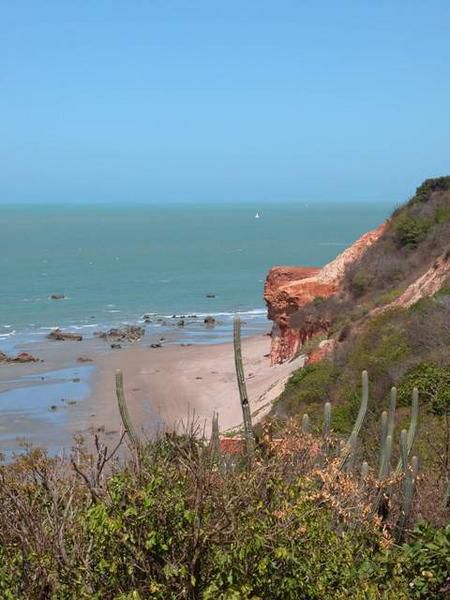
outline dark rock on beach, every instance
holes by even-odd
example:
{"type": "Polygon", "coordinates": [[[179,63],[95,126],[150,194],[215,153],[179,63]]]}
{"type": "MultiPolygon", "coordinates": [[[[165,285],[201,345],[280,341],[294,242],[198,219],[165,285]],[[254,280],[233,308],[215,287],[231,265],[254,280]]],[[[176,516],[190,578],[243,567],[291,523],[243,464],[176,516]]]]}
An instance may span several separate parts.
{"type": "Polygon", "coordinates": [[[14,357],[9,357],[4,353],[0,351],[0,363],[20,363],[39,362],[43,362],[37,358],[26,352],[19,353],[14,357]]]}
{"type": "Polygon", "coordinates": [[[48,335],[48,339],[59,341],[64,341],[68,340],[73,341],[82,341],[82,335],[70,332],[64,332],[58,328],[51,331],[48,335]]]}
{"type": "Polygon", "coordinates": [[[81,356],[77,358],[77,362],[82,363],[89,363],[93,362],[93,359],[86,357],[81,356]]]}
{"type": "Polygon", "coordinates": [[[206,316],[204,320],[205,325],[210,326],[214,326],[216,321],[215,322],[215,318],[211,316],[206,316]]]}
{"type": "Polygon", "coordinates": [[[140,326],[130,325],[120,329],[118,328],[113,328],[106,332],[96,332],[95,335],[101,339],[108,341],[114,341],[116,342],[127,341],[131,343],[138,341],[145,335],[145,328],[140,326]]]}

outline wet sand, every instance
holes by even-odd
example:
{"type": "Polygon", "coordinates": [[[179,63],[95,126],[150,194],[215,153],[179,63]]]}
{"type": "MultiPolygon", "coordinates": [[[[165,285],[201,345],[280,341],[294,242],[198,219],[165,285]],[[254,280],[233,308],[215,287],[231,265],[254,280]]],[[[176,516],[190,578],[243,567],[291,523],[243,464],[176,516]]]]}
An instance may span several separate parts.
{"type": "MultiPolygon", "coordinates": [[[[82,434],[88,442],[97,431],[112,444],[119,438],[122,427],[115,394],[115,371],[120,368],[124,373],[125,391],[130,414],[141,435],[150,437],[162,429],[170,429],[194,420],[208,432],[213,412],[218,412],[220,428],[224,431],[241,426],[242,418],[234,367],[233,345],[229,343],[215,344],[184,345],[173,341],[160,348],[150,348],[148,338],[144,338],[140,343],[125,346],[120,350],[111,350],[105,342],[95,339],[78,342],[53,342],[46,340],[23,349],[41,358],[45,362],[36,363],[0,365],[0,450],[9,454],[19,448],[18,438],[24,438],[35,445],[48,447],[53,454],[73,446],[73,436],[82,434]],[[91,358],[92,362],[80,363],[77,359],[81,356],[91,358]]],[[[251,407],[255,421],[267,413],[273,400],[280,394],[290,373],[304,364],[302,356],[290,363],[271,367],[269,358],[270,340],[266,333],[242,340],[244,364],[251,407]]]]}
{"type": "MultiPolygon", "coordinates": [[[[201,426],[206,425],[208,432],[213,412],[219,412],[219,428],[224,431],[241,426],[242,416],[235,374],[233,344],[225,344],[189,346],[172,345],[157,349],[137,347],[99,357],[94,390],[96,413],[93,427],[104,427],[108,431],[120,429],[121,425],[118,410],[115,403],[115,370],[120,368],[123,372],[125,393],[131,417],[137,427],[146,435],[153,435],[156,428],[163,426],[172,428],[195,418],[201,426]]],[[[304,357],[299,357],[293,362],[271,367],[269,358],[270,338],[265,334],[243,340],[243,359],[252,413],[256,421],[269,411],[272,402],[282,391],[291,372],[303,365],[304,357]]]]}

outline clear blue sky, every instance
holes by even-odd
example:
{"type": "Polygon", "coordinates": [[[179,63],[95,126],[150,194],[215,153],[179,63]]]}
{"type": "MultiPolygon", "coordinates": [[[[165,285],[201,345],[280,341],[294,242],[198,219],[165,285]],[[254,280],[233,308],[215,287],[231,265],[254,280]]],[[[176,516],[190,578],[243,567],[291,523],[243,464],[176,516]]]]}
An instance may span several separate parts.
{"type": "Polygon", "coordinates": [[[450,173],[450,2],[446,0],[331,0],[327,1],[275,0],[53,0],[5,0],[0,3],[0,202],[173,201],[237,201],[404,200],[425,177],[450,173]]]}

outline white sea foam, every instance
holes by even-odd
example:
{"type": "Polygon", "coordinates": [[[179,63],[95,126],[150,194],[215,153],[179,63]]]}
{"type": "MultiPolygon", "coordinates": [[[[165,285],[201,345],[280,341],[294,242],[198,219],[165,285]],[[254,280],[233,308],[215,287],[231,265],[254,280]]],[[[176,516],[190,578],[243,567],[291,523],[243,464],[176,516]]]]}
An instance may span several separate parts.
{"type": "Polygon", "coordinates": [[[6,338],[4,339],[14,336],[16,334],[16,330],[13,330],[13,331],[6,333],[0,334],[0,338],[6,338]]]}
{"type": "MultiPolygon", "coordinates": [[[[267,314],[267,310],[263,308],[259,309],[254,309],[241,311],[237,310],[232,312],[201,312],[191,311],[179,312],[174,316],[185,315],[185,316],[192,315],[196,315],[197,317],[202,318],[209,316],[215,317],[232,318],[235,314],[239,314],[240,316],[249,318],[261,316],[267,314]]],[[[173,314],[171,315],[162,315],[162,318],[169,319],[173,318],[173,314]]]]}

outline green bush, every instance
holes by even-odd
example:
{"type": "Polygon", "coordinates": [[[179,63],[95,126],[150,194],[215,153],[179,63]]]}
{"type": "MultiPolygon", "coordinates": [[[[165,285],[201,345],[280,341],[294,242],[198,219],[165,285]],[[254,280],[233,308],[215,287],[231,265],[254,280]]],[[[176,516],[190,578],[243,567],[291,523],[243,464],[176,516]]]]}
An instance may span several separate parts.
{"type": "Polygon", "coordinates": [[[397,217],[394,223],[395,240],[400,247],[407,246],[416,246],[421,242],[432,227],[433,223],[430,218],[420,217],[415,217],[405,213],[397,217]]]}
{"type": "Polygon", "coordinates": [[[9,600],[148,600],[276,599],[344,600],[350,595],[356,600],[407,599],[407,581],[392,568],[397,558],[394,551],[388,569],[381,548],[390,543],[390,537],[368,513],[367,499],[360,495],[360,485],[331,464],[319,477],[314,466],[317,443],[294,432],[277,454],[258,455],[250,470],[218,468],[205,444],[193,438],[172,437],[140,448],[139,457],[113,469],[113,474],[97,479],[94,460],[77,457],[75,472],[67,463],[49,460],[43,455],[30,455],[10,465],[1,465],[0,508],[0,597],[9,600]]]}
{"type": "Polygon", "coordinates": [[[415,196],[411,199],[410,204],[415,203],[423,203],[429,201],[430,195],[434,192],[442,192],[450,190],[450,176],[443,176],[435,178],[430,178],[426,180],[418,187],[417,187],[415,196]]]}
{"type": "Polygon", "coordinates": [[[423,524],[414,531],[413,541],[404,545],[400,559],[404,573],[409,581],[410,597],[415,599],[434,600],[442,600],[450,597],[450,525],[442,529],[437,529],[423,524]]]}
{"type": "Polygon", "coordinates": [[[371,319],[366,327],[355,340],[347,361],[350,372],[347,378],[353,385],[358,381],[358,375],[363,369],[367,369],[371,376],[372,381],[384,377],[394,365],[399,364],[411,351],[408,342],[404,324],[404,311],[396,309],[389,311],[371,319]]]}
{"type": "Polygon", "coordinates": [[[311,405],[320,405],[329,398],[329,392],[336,380],[339,374],[338,370],[330,361],[324,360],[309,365],[294,372],[289,379],[285,389],[278,399],[275,405],[275,411],[277,415],[284,414],[288,416],[293,416],[304,410],[311,405]]]}
{"type": "Polygon", "coordinates": [[[357,271],[353,277],[351,281],[351,288],[356,297],[362,296],[367,290],[368,286],[367,278],[363,271],[357,271]]]}
{"type": "Polygon", "coordinates": [[[427,403],[431,411],[437,415],[450,415],[450,365],[445,366],[441,366],[431,363],[420,363],[407,371],[399,386],[398,393],[398,399],[400,404],[409,405],[411,401],[412,392],[415,387],[418,388],[420,397],[423,403],[427,403]]]}

